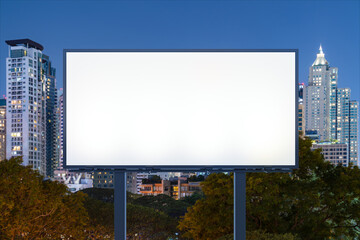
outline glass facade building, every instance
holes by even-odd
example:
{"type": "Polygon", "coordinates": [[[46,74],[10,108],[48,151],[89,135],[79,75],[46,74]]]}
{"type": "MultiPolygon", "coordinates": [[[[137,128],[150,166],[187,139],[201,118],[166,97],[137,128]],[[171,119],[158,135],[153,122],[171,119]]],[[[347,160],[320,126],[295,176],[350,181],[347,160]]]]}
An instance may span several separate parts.
{"type": "Polygon", "coordinates": [[[56,70],[51,66],[51,62],[48,56],[43,54],[42,57],[42,73],[45,77],[46,105],[46,176],[52,178],[54,177],[54,170],[58,167],[59,163],[59,134],[58,127],[59,129],[58,103],[58,99],[56,85],[56,77],[55,79],[56,70]]]}
{"type": "Polygon", "coordinates": [[[316,59],[310,68],[308,85],[304,89],[305,123],[306,132],[317,132],[318,137],[317,142],[331,142],[339,144],[347,144],[349,151],[349,164],[358,165],[358,103],[351,100],[351,90],[348,88],[338,88],[338,68],[330,66],[321,47],[316,59]]]}
{"type": "Polygon", "coordinates": [[[10,40],[6,41],[9,47],[9,54],[6,60],[6,92],[7,96],[6,119],[7,119],[6,126],[6,154],[7,158],[21,156],[23,160],[23,164],[32,166],[33,169],[37,170],[44,176],[49,176],[48,168],[49,164],[47,158],[51,151],[48,152],[48,144],[53,144],[48,141],[48,137],[52,137],[49,132],[51,128],[56,128],[56,126],[49,126],[54,123],[48,121],[54,116],[48,117],[49,109],[52,108],[51,103],[47,102],[48,92],[47,82],[49,78],[55,79],[55,69],[52,68],[48,57],[42,53],[43,46],[29,39],[20,39],[16,40],[10,40]]]}

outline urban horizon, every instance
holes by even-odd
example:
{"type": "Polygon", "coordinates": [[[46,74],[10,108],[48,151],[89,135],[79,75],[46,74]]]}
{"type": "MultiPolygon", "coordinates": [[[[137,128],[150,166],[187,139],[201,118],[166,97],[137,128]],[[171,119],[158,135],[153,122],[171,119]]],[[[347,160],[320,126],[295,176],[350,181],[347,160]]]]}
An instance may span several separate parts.
{"type": "MultiPolygon", "coordinates": [[[[65,173],[63,169],[62,151],[63,147],[63,99],[62,92],[56,87],[56,69],[52,65],[52,59],[43,53],[44,48],[41,44],[30,39],[5,40],[9,48],[9,55],[7,59],[7,81],[9,97],[1,104],[6,106],[6,115],[13,120],[7,122],[6,133],[6,155],[7,159],[14,156],[26,156],[23,160],[25,165],[32,165],[45,176],[54,178],[54,171],[58,174],[57,180],[63,181],[60,175],[65,173]],[[29,113],[40,113],[23,118],[21,113],[20,119],[16,120],[20,112],[27,111],[24,109],[29,109],[29,113]],[[23,122],[30,122],[30,127],[27,131],[23,130],[23,122]],[[29,87],[29,93],[16,91],[29,87]],[[40,138],[42,131],[46,131],[46,139],[40,138]],[[26,101],[16,100],[29,98],[28,103],[22,106],[26,101]],[[42,96],[45,101],[37,97],[37,92],[42,96]],[[22,136],[30,136],[28,140],[24,140],[22,136]],[[46,156],[41,156],[42,152],[46,152],[46,156]],[[28,57],[30,61],[24,61],[28,57]],[[26,148],[28,152],[22,152],[26,148]],[[46,151],[40,149],[45,147],[46,151]]],[[[338,88],[338,68],[330,65],[325,56],[322,46],[320,45],[316,58],[310,67],[309,84],[299,83],[299,130],[318,144],[314,148],[326,147],[324,143],[332,143],[348,144],[345,150],[335,154],[340,155],[336,157],[326,155],[334,153],[324,153],[325,159],[335,164],[341,163],[346,166],[351,162],[355,165],[359,166],[358,157],[358,101],[352,99],[350,88],[338,88]],[[344,122],[348,122],[352,125],[347,126],[344,122]],[[324,103],[322,108],[319,101],[324,103]]]]}
{"type": "Polygon", "coordinates": [[[359,158],[360,48],[360,1],[217,1],[130,1],[96,0],[92,1],[0,0],[0,239],[92,239],[215,240],[276,239],[281,240],[360,239],[360,162],[359,158]],[[178,61],[178,54],[133,55],[132,61],[129,53],[104,55],[77,53],[64,54],[67,64],[63,66],[63,49],[289,49],[294,49],[288,56],[240,58],[240,54],[222,54],[227,56],[204,54],[202,59],[189,54],[178,61]],[[228,168],[195,168],[197,159],[208,164],[213,159],[222,161],[233,160],[228,168]],[[198,170],[181,172],[154,164],[160,159],[163,163],[168,161],[198,170]],[[263,167],[250,169],[239,163],[241,158],[264,163],[263,167]],[[71,171],[63,166],[84,166],[89,172],[71,171]],[[116,160],[128,159],[116,165],[125,168],[109,167],[116,160]],[[266,163],[279,161],[278,168],[272,168],[266,163]],[[61,93],[66,81],[66,96],[61,93]],[[73,164],[66,159],[77,159],[73,164]],[[126,168],[134,163],[135,168],[126,168]],[[66,80],[63,75],[66,66],[66,80]]]}

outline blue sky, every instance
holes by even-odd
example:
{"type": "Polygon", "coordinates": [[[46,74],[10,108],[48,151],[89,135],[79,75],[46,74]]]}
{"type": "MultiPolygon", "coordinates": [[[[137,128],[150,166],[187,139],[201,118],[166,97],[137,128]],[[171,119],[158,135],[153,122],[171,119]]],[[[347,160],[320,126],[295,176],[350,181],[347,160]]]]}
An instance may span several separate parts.
{"type": "Polygon", "coordinates": [[[45,1],[34,1],[0,0],[0,95],[5,94],[5,59],[8,54],[8,48],[4,41],[12,39],[29,38],[42,44],[45,48],[43,52],[51,57],[53,64],[57,69],[58,88],[62,87],[62,52],[63,48],[156,49],[223,49],[262,49],[269,48],[278,49],[298,48],[300,53],[300,82],[307,82],[309,67],[315,59],[321,42],[325,55],[331,65],[339,68],[339,87],[350,87],[352,91],[352,99],[360,100],[360,1],[169,1],[104,1],[96,0],[86,1],[82,0],[66,1],[49,0],[45,1]]]}

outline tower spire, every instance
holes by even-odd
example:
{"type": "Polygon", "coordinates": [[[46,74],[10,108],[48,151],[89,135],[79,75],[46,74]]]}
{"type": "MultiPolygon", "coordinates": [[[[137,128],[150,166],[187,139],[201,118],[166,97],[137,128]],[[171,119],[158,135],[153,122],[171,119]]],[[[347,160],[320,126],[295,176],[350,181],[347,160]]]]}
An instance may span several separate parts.
{"type": "Polygon", "coordinates": [[[320,43],[319,52],[317,55],[317,57],[312,66],[317,65],[328,65],[328,63],[326,59],[325,60],[325,55],[322,48],[321,44],[320,43]]]}

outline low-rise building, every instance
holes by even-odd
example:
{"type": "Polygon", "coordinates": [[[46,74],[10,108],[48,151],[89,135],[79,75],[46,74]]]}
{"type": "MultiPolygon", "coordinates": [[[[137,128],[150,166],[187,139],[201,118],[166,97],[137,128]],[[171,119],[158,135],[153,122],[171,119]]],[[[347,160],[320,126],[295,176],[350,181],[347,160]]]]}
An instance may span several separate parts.
{"type": "MultiPolygon", "coordinates": [[[[93,182],[93,187],[96,188],[114,188],[114,183],[115,181],[114,176],[114,172],[110,171],[104,171],[100,172],[93,172],[92,176],[93,182]]],[[[127,172],[126,174],[127,182],[126,187],[127,191],[133,193],[137,194],[137,185],[136,172],[127,172]]]]}
{"type": "Polygon", "coordinates": [[[80,190],[93,187],[93,181],[91,177],[91,174],[87,173],[77,172],[70,172],[66,170],[55,170],[54,173],[54,180],[62,183],[66,185],[71,192],[76,192],[80,190]]]}
{"type": "Polygon", "coordinates": [[[341,164],[344,166],[348,166],[349,164],[349,151],[348,146],[347,144],[343,144],[327,142],[322,142],[324,143],[316,143],[312,145],[312,150],[317,149],[322,149],[322,156],[323,154],[325,160],[330,162],[335,165],[341,164]]]}
{"type": "Polygon", "coordinates": [[[178,181],[161,180],[161,182],[156,182],[144,183],[140,185],[140,194],[144,195],[144,196],[148,195],[152,195],[155,196],[160,194],[164,194],[172,197],[177,200],[191,195],[198,191],[201,191],[201,187],[200,182],[189,182],[185,180],[181,179],[176,180],[178,181]]]}
{"type": "Polygon", "coordinates": [[[161,183],[149,183],[140,185],[140,193],[145,196],[146,195],[152,195],[156,196],[157,195],[162,194],[166,195],[171,196],[171,188],[170,181],[168,180],[161,180],[161,183]]]}
{"type": "Polygon", "coordinates": [[[201,187],[200,182],[194,182],[182,183],[180,182],[179,184],[177,196],[179,197],[176,199],[180,199],[185,197],[190,196],[196,192],[201,191],[201,187]]]}

